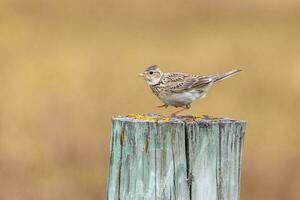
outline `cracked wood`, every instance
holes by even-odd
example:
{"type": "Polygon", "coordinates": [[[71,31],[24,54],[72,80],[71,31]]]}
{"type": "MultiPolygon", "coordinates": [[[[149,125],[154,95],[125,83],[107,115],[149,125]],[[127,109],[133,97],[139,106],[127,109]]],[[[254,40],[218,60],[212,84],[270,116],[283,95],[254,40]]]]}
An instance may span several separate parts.
{"type": "Polygon", "coordinates": [[[239,200],[241,165],[242,150],[245,131],[245,121],[217,118],[194,119],[192,121],[190,117],[173,118],[167,121],[153,118],[149,119],[136,119],[126,116],[113,117],[113,122],[110,153],[111,152],[108,182],[107,189],[107,200],[114,200],[194,200],[239,200]]]}

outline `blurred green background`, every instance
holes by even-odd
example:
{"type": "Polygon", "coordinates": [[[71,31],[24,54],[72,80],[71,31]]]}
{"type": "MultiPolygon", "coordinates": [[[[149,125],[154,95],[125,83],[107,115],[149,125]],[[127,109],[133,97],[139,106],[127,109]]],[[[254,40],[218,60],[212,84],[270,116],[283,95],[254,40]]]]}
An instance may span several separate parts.
{"type": "Polygon", "coordinates": [[[300,2],[295,0],[284,1],[274,0],[263,0],[245,1],[239,3],[232,1],[182,1],[134,0],[130,1],[76,0],[55,0],[51,1],[33,0],[0,0],[0,180],[0,200],[88,200],[105,199],[105,194],[108,168],[111,116],[118,114],[155,112],[165,114],[173,112],[174,108],[160,110],[155,107],[161,103],[151,92],[144,81],[136,75],[150,64],[159,64],[164,71],[178,71],[190,73],[211,74],[226,72],[235,68],[242,68],[243,72],[215,86],[206,98],[193,104],[192,108],[184,114],[204,114],[243,119],[248,121],[243,161],[241,200],[296,200],[300,199],[300,148],[299,121],[300,101],[300,2]]]}

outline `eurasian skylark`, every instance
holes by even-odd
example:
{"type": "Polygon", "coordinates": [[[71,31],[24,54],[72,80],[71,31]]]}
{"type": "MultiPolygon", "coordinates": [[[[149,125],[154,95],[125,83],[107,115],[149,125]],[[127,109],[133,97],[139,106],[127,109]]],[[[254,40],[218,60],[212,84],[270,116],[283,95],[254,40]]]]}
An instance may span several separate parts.
{"type": "Polygon", "coordinates": [[[164,104],[157,107],[163,107],[167,108],[169,106],[179,107],[184,108],[172,114],[175,115],[182,111],[191,107],[191,103],[198,99],[204,98],[207,94],[209,89],[217,82],[221,81],[241,71],[237,69],[220,75],[210,75],[206,76],[172,72],[166,73],[162,72],[157,65],[151,65],[142,73],[138,75],[144,78],[150,87],[153,92],[164,104]]]}

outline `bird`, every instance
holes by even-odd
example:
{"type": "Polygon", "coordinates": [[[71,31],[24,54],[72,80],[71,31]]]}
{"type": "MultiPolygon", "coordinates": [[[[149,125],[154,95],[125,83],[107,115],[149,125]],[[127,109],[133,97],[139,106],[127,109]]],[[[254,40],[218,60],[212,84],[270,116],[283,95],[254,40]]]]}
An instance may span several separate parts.
{"type": "Polygon", "coordinates": [[[143,77],[146,82],[152,91],[164,104],[156,107],[163,108],[167,108],[168,106],[172,106],[178,108],[180,107],[181,109],[171,114],[171,116],[175,116],[179,113],[187,109],[191,108],[191,104],[198,99],[205,98],[209,90],[214,84],[230,77],[236,74],[242,70],[236,69],[223,74],[207,75],[196,75],[184,73],[176,72],[162,72],[158,65],[151,65],[138,75],[141,77],[143,77]]]}

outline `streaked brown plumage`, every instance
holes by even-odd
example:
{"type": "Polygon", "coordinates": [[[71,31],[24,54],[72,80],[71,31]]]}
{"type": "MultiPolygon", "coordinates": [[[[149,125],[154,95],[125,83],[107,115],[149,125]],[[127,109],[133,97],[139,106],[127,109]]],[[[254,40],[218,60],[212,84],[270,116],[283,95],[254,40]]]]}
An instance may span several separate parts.
{"type": "Polygon", "coordinates": [[[225,79],[241,71],[242,70],[234,70],[221,75],[211,75],[207,76],[186,74],[184,73],[163,73],[156,64],[148,67],[144,72],[140,74],[146,81],[155,95],[165,104],[158,107],[166,107],[170,105],[176,107],[183,107],[184,109],[177,111],[174,115],[185,109],[190,108],[191,103],[196,100],[200,98],[204,98],[212,85],[217,82],[225,79]]]}

